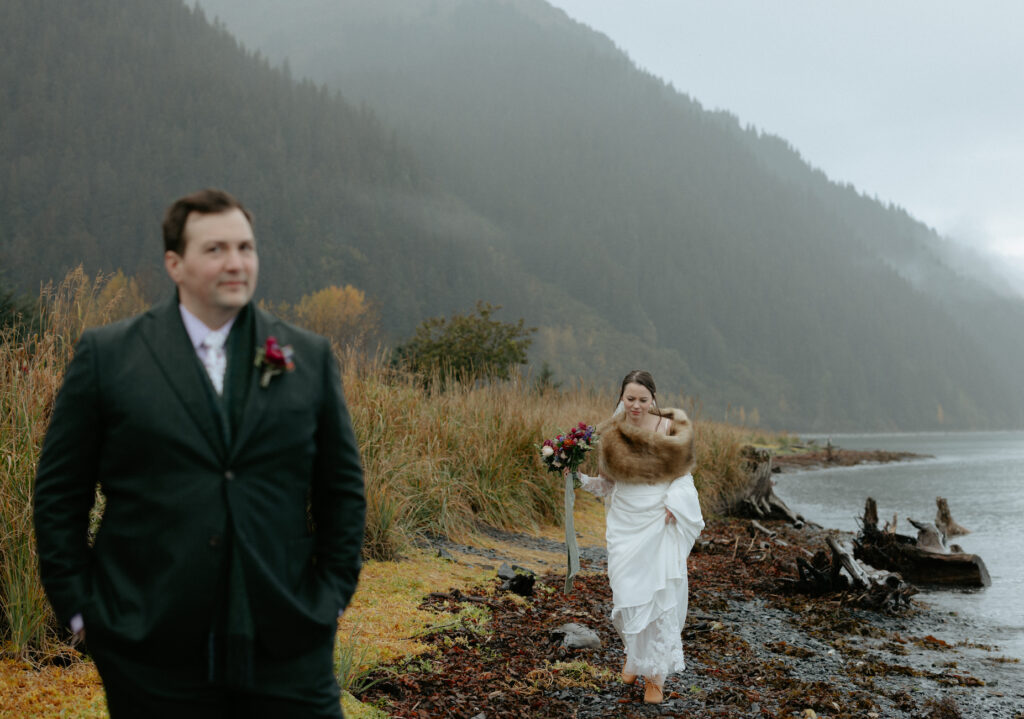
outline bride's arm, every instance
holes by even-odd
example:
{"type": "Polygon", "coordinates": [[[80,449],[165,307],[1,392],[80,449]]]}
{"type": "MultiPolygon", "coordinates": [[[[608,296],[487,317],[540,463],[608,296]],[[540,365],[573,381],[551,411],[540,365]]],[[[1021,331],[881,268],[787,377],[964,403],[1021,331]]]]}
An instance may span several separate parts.
{"type": "Polygon", "coordinates": [[[614,482],[599,476],[593,477],[580,472],[578,474],[583,489],[599,497],[604,497],[610,494],[614,486],[614,482]]]}
{"type": "MultiPolygon", "coordinates": [[[[666,494],[665,503],[667,511],[673,515],[676,524],[681,531],[694,541],[704,526],[699,499],[691,474],[687,474],[674,480],[670,485],[666,494]]],[[[669,522],[667,515],[665,522],[669,522]]]]}

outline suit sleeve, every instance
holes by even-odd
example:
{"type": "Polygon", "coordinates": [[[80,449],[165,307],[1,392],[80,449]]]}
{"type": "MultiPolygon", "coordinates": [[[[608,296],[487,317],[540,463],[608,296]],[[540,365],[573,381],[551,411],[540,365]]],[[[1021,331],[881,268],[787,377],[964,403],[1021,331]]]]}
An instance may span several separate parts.
{"type": "Polygon", "coordinates": [[[311,510],[315,522],[317,566],[322,579],[329,584],[340,603],[337,609],[345,609],[355,590],[360,569],[366,507],[362,466],[351,419],[344,399],[337,360],[326,341],[323,401],[318,424],[316,443],[317,449],[311,500],[311,510]]]}
{"type": "Polygon", "coordinates": [[[102,432],[96,369],[97,360],[92,334],[86,332],[79,341],[57,397],[40,456],[34,490],[34,521],[42,583],[59,621],[66,626],[74,614],[82,611],[89,599],[88,577],[91,551],[87,539],[90,511],[94,503],[102,432]]]}

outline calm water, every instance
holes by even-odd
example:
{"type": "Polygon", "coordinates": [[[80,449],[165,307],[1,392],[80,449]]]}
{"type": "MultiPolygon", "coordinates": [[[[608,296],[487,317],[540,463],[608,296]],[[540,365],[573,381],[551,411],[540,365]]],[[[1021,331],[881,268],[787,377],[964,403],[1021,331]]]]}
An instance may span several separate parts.
{"type": "MultiPolygon", "coordinates": [[[[936,514],[935,498],[940,495],[948,500],[953,519],[972,532],[952,540],[984,560],[993,583],[986,589],[963,591],[926,591],[917,597],[934,606],[979,621],[983,626],[980,637],[952,637],[997,644],[1003,654],[1024,659],[1024,432],[997,432],[989,433],[960,433],[831,435],[832,444],[849,449],[878,449],[933,454],[933,458],[882,465],[870,465],[777,475],[776,493],[797,513],[824,526],[857,532],[867,496],[877,500],[880,527],[898,513],[898,533],[916,535],[916,530],[905,520],[934,521],[936,514]]],[[[827,438],[806,436],[823,444],[827,438]]]]}

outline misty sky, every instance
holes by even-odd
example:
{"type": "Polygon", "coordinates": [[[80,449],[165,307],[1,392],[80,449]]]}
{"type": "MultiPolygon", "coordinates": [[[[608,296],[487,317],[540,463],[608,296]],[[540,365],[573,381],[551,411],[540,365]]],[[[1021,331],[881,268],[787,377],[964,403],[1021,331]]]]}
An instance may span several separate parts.
{"type": "Polygon", "coordinates": [[[739,117],[740,122],[783,137],[809,162],[839,182],[850,182],[867,195],[898,205],[945,235],[997,253],[1024,272],[1024,4],[1018,0],[859,0],[855,2],[812,0],[548,0],[571,17],[605,34],[641,67],[701,102],[708,109],[726,109],[739,117]]]}

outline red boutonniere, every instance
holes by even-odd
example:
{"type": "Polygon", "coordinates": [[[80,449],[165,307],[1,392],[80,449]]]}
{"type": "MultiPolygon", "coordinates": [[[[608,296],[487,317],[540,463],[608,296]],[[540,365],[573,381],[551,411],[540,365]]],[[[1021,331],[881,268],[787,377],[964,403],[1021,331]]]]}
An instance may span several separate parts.
{"type": "Polygon", "coordinates": [[[280,346],[274,336],[269,336],[265,342],[265,346],[257,350],[255,360],[255,366],[261,370],[260,387],[265,388],[269,385],[271,378],[281,373],[293,371],[295,366],[292,360],[294,353],[291,345],[280,346]]]}

